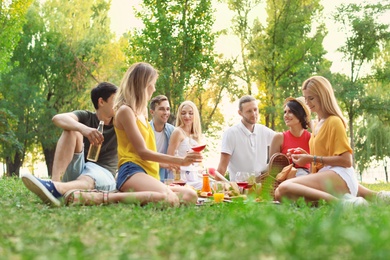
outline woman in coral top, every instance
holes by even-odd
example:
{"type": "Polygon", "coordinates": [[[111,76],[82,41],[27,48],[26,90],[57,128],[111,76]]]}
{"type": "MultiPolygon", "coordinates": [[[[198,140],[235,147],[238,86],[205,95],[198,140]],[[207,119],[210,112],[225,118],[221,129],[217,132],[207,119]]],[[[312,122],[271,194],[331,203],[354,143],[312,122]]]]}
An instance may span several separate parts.
{"type": "MultiPolygon", "coordinates": [[[[271,158],[272,155],[276,153],[282,153],[288,156],[294,153],[310,153],[309,142],[311,135],[307,130],[310,125],[310,110],[307,106],[303,97],[294,98],[290,97],[285,100],[284,105],[284,122],[290,129],[282,133],[275,134],[271,144],[269,153],[271,158]]],[[[310,163],[302,165],[295,164],[294,166],[297,170],[296,177],[306,175],[310,172],[310,163]]]]}
{"type": "Polygon", "coordinates": [[[314,127],[309,143],[310,149],[310,154],[291,154],[292,162],[299,165],[304,165],[308,163],[312,163],[312,172],[317,174],[309,174],[299,178],[295,178],[285,181],[276,189],[275,194],[276,199],[280,200],[284,198],[295,200],[302,197],[308,202],[316,202],[320,200],[324,200],[328,202],[336,201],[341,197],[348,199],[351,197],[356,197],[358,190],[358,182],[352,164],[352,150],[349,145],[346,133],[346,124],[336,100],[331,84],[326,78],[319,76],[315,76],[306,80],[302,86],[302,90],[304,98],[312,113],[316,113],[318,117],[318,122],[314,127]]]}

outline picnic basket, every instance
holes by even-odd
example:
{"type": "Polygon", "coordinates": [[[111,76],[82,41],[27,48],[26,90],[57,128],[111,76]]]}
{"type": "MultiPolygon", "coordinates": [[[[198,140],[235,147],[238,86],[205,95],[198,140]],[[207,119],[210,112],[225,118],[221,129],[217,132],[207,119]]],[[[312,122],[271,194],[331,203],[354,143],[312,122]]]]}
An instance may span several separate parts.
{"type": "Polygon", "coordinates": [[[260,175],[256,178],[256,182],[262,184],[261,193],[260,195],[263,200],[273,200],[276,189],[282,181],[278,181],[276,177],[286,166],[290,165],[290,161],[286,155],[282,153],[276,153],[271,156],[269,163],[267,172],[260,175]]]}

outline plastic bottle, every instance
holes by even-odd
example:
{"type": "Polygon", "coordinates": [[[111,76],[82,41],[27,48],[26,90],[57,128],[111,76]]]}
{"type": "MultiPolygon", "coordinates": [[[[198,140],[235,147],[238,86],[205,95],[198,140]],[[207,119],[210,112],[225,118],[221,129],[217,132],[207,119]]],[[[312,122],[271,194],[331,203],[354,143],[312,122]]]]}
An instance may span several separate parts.
{"type": "MultiPolygon", "coordinates": [[[[89,151],[88,150],[87,160],[95,162],[97,161],[100,153],[101,148],[101,144],[97,145],[90,144],[89,151]]],[[[99,132],[103,134],[104,121],[100,121],[97,129],[99,132]]]]}

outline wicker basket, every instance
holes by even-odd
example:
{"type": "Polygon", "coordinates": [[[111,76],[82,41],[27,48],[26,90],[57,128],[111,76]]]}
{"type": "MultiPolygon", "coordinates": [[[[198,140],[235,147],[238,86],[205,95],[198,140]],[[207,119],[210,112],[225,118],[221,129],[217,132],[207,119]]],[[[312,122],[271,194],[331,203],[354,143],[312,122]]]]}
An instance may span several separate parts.
{"type": "Polygon", "coordinates": [[[256,182],[262,184],[261,194],[260,195],[263,200],[274,200],[274,196],[276,188],[278,187],[281,182],[279,182],[276,178],[277,175],[282,171],[284,167],[289,166],[290,162],[288,158],[285,154],[281,153],[274,153],[270,159],[270,161],[268,167],[268,172],[262,174],[256,178],[256,182]]]}

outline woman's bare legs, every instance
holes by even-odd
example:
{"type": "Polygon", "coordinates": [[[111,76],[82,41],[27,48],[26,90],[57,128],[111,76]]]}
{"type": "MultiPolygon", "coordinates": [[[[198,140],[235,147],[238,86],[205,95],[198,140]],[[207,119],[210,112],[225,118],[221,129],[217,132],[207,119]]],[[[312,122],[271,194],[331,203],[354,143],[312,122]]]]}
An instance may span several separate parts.
{"type": "Polygon", "coordinates": [[[311,174],[297,178],[290,179],[285,181],[279,185],[275,192],[275,198],[280,201],[283,198],[287,198],[296,201],[299,197],[304,197],[306,201],[311,202],[315,202],[321,200],[321,199],[330,202],[338,200],[337,196],[345,194],[350,192],[345,182],[339,175],[332,171],[325,171],[319,173],[311,174]]]}
{"type": "Polygon", "coordinates": [[[376,197],[378,192],[377,192],[370,190],[363,186],[359,184],[358,188],[358,192],[357,196],[359,196],[365,198],[366,200],[373,201],[376,197]]]}
{"type": "Polygon", "coordinates": [[[169,186],[169,187],[179,198],[181,204],[188,204],[188,205],[196,203],[198,198],[196,191],[190,188],[179,186],[169,186]]]}
{"type": "MultiPolygon", "coordinates": [[[[128,179],[126,181],[122,186],[120,190],[122,192],[128,193],[139,192],[154,192],[159,193],[159,197],[170,205],[173,206],[179,206],[179,200],[178,196],[165,185],[156,179],[144,173],[140,172],[135,174],[128,179]]],[[[132,196],[134,195],[129,195],[132,196]]]]}
{"type": "Polygon", "coordinates": [[[144,173],[137,173],[127,180],[121,188],[120,192],[103,192],[87,190],[73,190],[69,191],[69,194],[65,194],[66,205],[95,205],[117,203],[137,204],[144,205],[150,203],[155,203],[162,202],[167,204],[165,205],[177,206],[181,203],[184,204],[195,204],[197,200],[197,195],[195,191],[189,188],[177,186],[167,186],[154,178],[144,173]]]}

